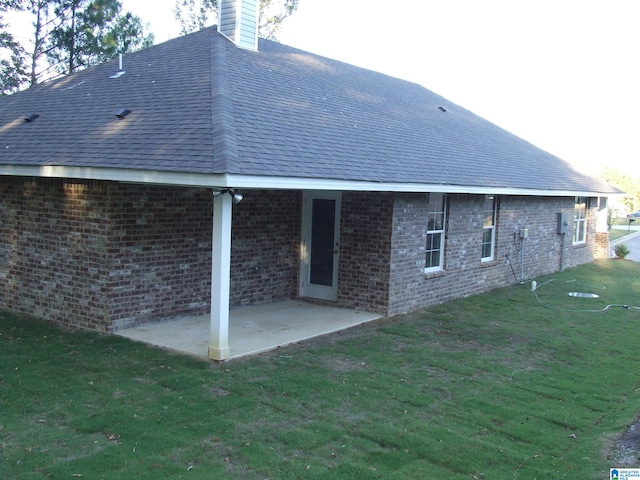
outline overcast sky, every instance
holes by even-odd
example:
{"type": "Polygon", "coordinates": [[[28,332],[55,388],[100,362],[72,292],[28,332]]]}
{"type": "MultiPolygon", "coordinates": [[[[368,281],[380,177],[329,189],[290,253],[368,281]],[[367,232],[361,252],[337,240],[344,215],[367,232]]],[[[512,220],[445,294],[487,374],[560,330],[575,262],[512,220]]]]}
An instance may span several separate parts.
{"type": "MultiPolygon", "coordinates": [[[[640,175],[640,28],[639,3],[634,0],[299,0],[299,10],[284,23],[280,38],[281,43],[418,83],[563,159],[592,170],[602,165],[612,165],[632,175],[640,175]]],[[[121,0],[125,8],[148,22],[158,43],[177,36],[179,29],[173,17],[174,0],[121,0]]]]}

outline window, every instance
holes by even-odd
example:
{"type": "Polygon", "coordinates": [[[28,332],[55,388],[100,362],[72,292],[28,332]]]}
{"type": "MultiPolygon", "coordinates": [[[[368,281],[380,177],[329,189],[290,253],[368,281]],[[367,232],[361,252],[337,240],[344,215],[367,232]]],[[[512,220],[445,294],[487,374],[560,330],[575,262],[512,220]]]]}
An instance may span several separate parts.
{"type": "Polygon", "coordinates": [[[485,196],[484,205],[484,218],[483,229],[482,252],[481,262],[494,261],[495,249],[495,231],[497,212],[497,198],[494,196],[485,196]]]}
{"type": "Polygon", "coordinates": [[[586,209],[587,199],[584,197],[575,197],[574,220],[574,224],[573,243],[576,244],[585,243],[586,239],[586,209]]]}
{"type": "Polygon", "coordinates": [[[432,194],[429,195],[427,218],[426,260],[425,265],[425,272],[439,271],[443,269],[444,261],[444,243],[446,212],[446,196],[443,194],[432,194]]]}

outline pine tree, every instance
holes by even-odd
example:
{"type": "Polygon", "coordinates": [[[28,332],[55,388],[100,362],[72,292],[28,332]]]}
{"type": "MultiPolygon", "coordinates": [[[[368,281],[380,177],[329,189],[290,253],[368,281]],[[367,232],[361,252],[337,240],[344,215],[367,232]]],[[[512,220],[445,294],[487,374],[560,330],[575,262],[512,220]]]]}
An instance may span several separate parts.
{"type": "Polygon", "coordinates": [[[8,94],[62,74],[69,74],[80,69],[112,59],[119,53],[129,53],[151,45],[154,36],[146,33],[140,18],[122,10],[122,4],[117,0],[0,0],[0,94],[8,94]],[[21,44],[10,32],[1,14],[10,11],[28,11],[33,17],[33,35],[28,45],[21,44]]]}
{"type": "Polygon", "coordinates": [[[52,30],[47,51],[47,58],[59,73],[70,74],[77,70],[100,63],[120,53],[127,53],[150,45],[153,41],[152,35],[145,35],[140,18],[129,13],[121,14],[122,4],[117,0],[58,0],[54,10],[58,24],[52,30]]]}
{"type": "Polygon", "coordinates": [[[21,84],[25,82],[27,78],[27,72],[25,60],[25,52],[21,45],[7,29],[8,26],[4,20],[2,13],[12,10],[15,11],[21,11],[23,7],[21,0],[2,0],[0,3],[0,95],[12,93],[18,90],[21,84]]]}
{"type": "MultiPolygon", "coordinates": [[[[180,22],[181,28],[181,34],[185,34],[202,29],[208,25],[210,15],[216,16],[218,12],[218,0],[176,0],[174,8],[174,17],[180,22]]],[[[295,12],[298,6],[299,0],[260,0],[260,4],[258,24],[260,36],[267,39],[276,40],[283,21],[295,12]]]]}

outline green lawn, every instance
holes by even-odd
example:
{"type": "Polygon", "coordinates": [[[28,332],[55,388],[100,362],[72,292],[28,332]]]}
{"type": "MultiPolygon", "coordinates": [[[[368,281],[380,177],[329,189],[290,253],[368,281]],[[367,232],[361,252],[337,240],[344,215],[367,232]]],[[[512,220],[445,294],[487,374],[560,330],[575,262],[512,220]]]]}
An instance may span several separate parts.
{"type": "Polygon", "coordinates": [[[637,221],[635,221],[630,224],[628,218],[622,217],[614,220],[615,227],[610,229],[609,232],[610,241],[616,240],[631,233],[634,233],[634,230],[630,230],[629,227],[631,225],[635,227],[640,219],[637,221]]]}
{"type": "Polygon", "coordinates": [[[610,241],[613,241],[623,237],[630,234],[634,233],[634,231],[629,231],[625,228],[626,229],[611,229],[609,232],[609,237],[610,241]]]}
{"type": "Polygon", "coordinates": [[[454,479],[605,479],[614,462],[609,451],[614,438],[634,422],[640,410],[640,265],[625,260],[607,260],[538,279],[537,299],[529,283],[427,309],[243,360],[219,364],[192,359],[114,337],[66,332],[20,316],[0,312],[0,479],[14,479],[454,479]],[[570,298],[567,292],[597,292],[599,299],[570,298]]]}

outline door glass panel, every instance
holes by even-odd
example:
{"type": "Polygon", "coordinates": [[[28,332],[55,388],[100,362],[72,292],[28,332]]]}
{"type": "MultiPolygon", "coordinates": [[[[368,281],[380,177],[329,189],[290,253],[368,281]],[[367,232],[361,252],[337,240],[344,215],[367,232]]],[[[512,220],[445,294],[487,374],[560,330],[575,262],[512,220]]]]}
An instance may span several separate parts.
{"type": "Polygon", "coordinates": [[[332,286],[333,280],[334,250],[335,226],[335,200],[331,199],[313,199],[312,214],[310,261],[310,283],[315,285],[332,286]]]}

